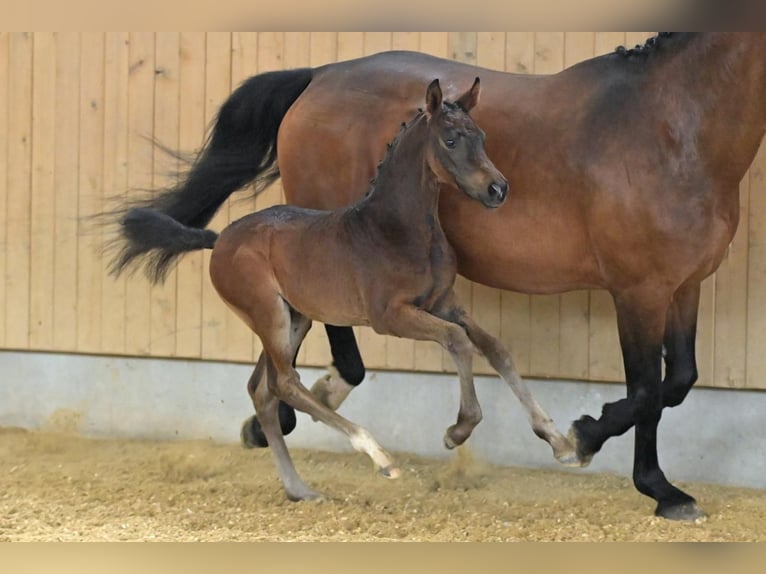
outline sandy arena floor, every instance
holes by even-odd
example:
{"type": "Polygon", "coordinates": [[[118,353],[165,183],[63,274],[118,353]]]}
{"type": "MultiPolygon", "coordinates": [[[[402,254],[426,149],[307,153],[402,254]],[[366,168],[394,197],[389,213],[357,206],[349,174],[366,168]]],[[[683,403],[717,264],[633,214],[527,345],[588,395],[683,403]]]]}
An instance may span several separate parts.
{"type": "Polygon", "coordinates": [[[635,491],[629,479],[622,477],[495,467],[474,459],[468,450],[459,451],[452,460],[433,460],[402,454],[395,455],[404,475],[398,480],[387,480],[376,474],[365,456],[293,450],[296,466],[308,484],[328,495],[328,500],[317,503],[291,503],[283,497],[269,450],[247,451],[238,446],[200,442],[158,442],[85,439],[64,431],[27,432],[21,429],[0,428],[0,541],[151,540],[174,541],[302,541],[515,541],[519,540],[766,541],[766,491],[685,484],[711,516],[701,524],[672,523],[652,516],[653,503],[635,491]]]}

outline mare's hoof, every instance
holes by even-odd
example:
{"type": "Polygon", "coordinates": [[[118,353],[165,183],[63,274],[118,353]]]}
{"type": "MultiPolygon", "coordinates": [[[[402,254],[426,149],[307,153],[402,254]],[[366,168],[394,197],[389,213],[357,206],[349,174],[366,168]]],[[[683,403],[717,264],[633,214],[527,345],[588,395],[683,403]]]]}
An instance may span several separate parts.
{"type": "Polygon", "coordinates": [[[256,448],[263,448],[268,447],[268,441],[261,428],[261,426],[256,416],[254,415],[244,421],[241,428],[240,436],[242,446],[249,449],[256,448]]]}
{"type": "Polygon", "coordinates": [[[691,501],[678,504],[669,505],[660,503],[655,510],[655,515],[669,520],[702,522],[708,517],[707,513],[698,507],[695,501],[691,501]]]}
{"type": "Polygon", "coordinates": [[[584,442],[578,431],[577,425],[582,421],[575,421],[571,426],[566,437],[575,448],[574,456],[578,462],[572,466],[587,467],[590,463],[595,453],[586,449],[584,442]]]}
{"type": "Polygon", "coordinates": [[[391,479],[398,479],[401,475],[400,469],[394,466],[388,466],[380,469],[380,474],[386,478],[391,479]]]}

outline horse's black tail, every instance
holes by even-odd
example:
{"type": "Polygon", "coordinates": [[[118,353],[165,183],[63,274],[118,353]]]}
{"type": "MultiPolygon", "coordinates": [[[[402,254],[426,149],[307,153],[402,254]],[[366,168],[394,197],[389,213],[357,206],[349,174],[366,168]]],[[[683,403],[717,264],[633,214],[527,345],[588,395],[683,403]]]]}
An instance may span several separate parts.
{"type": "Polygon", "coordinates": [[[119,251],[111,266],[111,271],[117,276],[133,263],[145,262],[147,274],[153,282],[161,282],[177,258],[185,251],[208,246],[188,228],[203,229],[229,196],[249,184],[255,183],[254,194],[264,190],[279,177],[276,140],[279,127],[289,108],[306,88],[313,77],[313,70],[307,69],[268,72],[254,76],[244,82],[232,93],[219,110],[210,135],[188,172],[180,178],[178,184],[154,194],[150,198],[137,201],[119,210],[120,237],[116,241],[119,251]],[[184,237],[177,243],[169,239],[165,232],[172,229],[184,237]],[[185,250],[182,246],[187,240],[191,242],[185,250]],[[150,218],[147,210],[154,212],[150,218]],[[150,230],[156,233],[143,233],[150,230]]]}

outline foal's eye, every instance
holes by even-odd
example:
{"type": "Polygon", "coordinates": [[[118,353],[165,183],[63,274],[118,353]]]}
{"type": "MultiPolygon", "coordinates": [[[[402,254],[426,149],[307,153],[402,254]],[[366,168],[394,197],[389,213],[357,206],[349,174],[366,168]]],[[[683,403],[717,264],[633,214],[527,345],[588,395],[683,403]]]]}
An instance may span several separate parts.
{"type": "Polygon", "coordinates": [[[446,139],[444,142],[447,148],[451,149],[455,148],[456,144],[456,141],[453,139],[446,139]]]}

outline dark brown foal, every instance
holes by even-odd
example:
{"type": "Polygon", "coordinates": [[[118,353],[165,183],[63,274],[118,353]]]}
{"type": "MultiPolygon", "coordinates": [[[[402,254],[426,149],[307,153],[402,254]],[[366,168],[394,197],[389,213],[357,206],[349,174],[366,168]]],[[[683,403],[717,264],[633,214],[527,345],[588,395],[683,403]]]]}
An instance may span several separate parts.
{"type": "Polygon", "coordinates": [[[534,432],[552,446],[555,456],[564,463],[576,462],[574,448],[542,410],[515,371],[511,357],[501,344],[472,321],[455,299],[456,259],[439,223],[438,206],[440,184],[450,185],[489,208],[500,207],[508,193],[508,182],[485,155],[484,134],[467,114],[478,102],[480,87],[478,77],[471,88],[454,103],[444,102],[438,80],[431,83],[426,92],[426,111],[420,111],[393,141],[368,194],[353,206],[335,211],[318,211],[289,206],[276,206],[245,217],[227,227],[216,240],[212,232],[186,228],[167,215],[148,209],[131,210],[123,221],[124,236],[132,241],[150,241],[160,257],[177,255],[190,250],[214,246],[210,264],[210,279],[223,300],[260,337],[264,349],[248,386],[261,428],[272,450],[286,494],[293,501],[320,497],[302,481],[294,468],[279,427],[279,400],[346,434],[355,449],[368,454],[381,474],[393,478],[400,474],[390,458],[368,431],[339,415],[303,386],[292,361],[313,320],[336,325],[369,325],[378,333],[438,342],[453,357],[460,379],[460,405],[456,423],[447,429],[444,441],[448,449],[464,443],[482,418],[475,392],[471,361],[474,348],[483,353],[515,392],[529,415],[534,432]]]}

